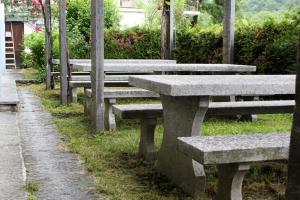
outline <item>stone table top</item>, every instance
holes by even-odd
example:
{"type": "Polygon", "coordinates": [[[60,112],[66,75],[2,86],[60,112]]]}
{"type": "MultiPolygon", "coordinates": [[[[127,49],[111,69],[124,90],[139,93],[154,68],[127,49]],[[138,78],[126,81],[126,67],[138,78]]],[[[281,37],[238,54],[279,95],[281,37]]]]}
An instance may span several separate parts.
{"type": "MultiPolygon", "coordinates": [[[[147,73],[160,72],[181,72],[185,71],[190,72],[256,72],[256,66],[243,65],[227,64],[187,64],[165,63],[105,63],[104,71],[117,72],[147,73]]],[[[91,63],[74,63],[72,68],[82,71],[91,71],[91,63]]]]}
{"type": "Polygon", "coordinates": [[[215,164],[236,163],[256,161],[281,160],[284,160],[288,158],[289,147],[290,139],[290,134],[286,133],[279,134],[278,132],[273,134],[269,133],[270,134],[261,134],[239,135],[208,136],[204,137],[203,136],[191,137],[184,137],[178,138],[178,149],[185,154],[191,156],[195,160],[203,164],[215,164]]]}
{"type": "Polygon", "coordinates": [[[129,84],[141,88],[165,95],[172,96],[222,96],[253,95],[264,95],[287,94],[295,94],[295,75],[180,75],[138,75],[129,77],[129,84]]]}
{"type": "MultiPolygon", "coordinates": [[[[153,59],[105,59],[104,62],[109,63],[129,63],[127,62],[134,63],[176,63],[176,60],[171,60],[153,59]]],[[[82,64],[82,63],[88,65],[90,69],[91,67],[90,68],[91,63],[91,59],[70,59],[69,61],[71,65],[82,64]]],[[[58,65],[60,64],[60,60],[58,59],[52,59],[52,63],[56,65],[58,65]]]]}

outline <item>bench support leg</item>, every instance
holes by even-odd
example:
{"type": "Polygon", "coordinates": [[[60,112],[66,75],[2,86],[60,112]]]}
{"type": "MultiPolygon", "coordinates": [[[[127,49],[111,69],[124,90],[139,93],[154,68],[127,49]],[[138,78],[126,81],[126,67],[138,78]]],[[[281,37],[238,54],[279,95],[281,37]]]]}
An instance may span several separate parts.
{"type": "Polygon", "coordinates": [[[77,87],[72,87],[71,90],[71,102],[73,103],[77,103],[77,87]]]}
{"type": "Polygon", "coordinates": [[[154,160],[156,157],[157,152],[155,150],[155,146],[154,137],[157,120],[156,118],[145,118],[141,119],[141,135],[139,147],[139,156],[143,157],[145,160],[150,161],[154,160]]]}
{"type": "Polygon", "coordinates": [[[203,166],[184,155],[177,150],[177,138],[180,137],[196,136],[200,134],[204,118],[207,111],[209,102],[207,97],[196,97],[192,96],[186,97],[174,97],[161,95],[162,105],[163,103],[164,131],[162,144],[158,156],[158,171],[166,176],[184,190],[194,196],[203,196],[205,189],[205,174],[203,166]]]}
{"type": "Polygon", "coordinates": [[[86,94],[86,89],[85,91],[85,95],[84,110],[84,114],[88,116],[91,115],[91,108],[92,102],[92,98],[90,97],[86,94]]]}
{"type": "MultiPolygon", "coordinates": [[[[256,122],[257,120],[257,115],[253,114],[249,114],[247,115],[242,115],[240,119],[241,121],[245,121],[256,122]]],[[[259,97],[248,97],[246,96],[242,98],[244,99],[242,100],[247,101],[259,101],[259,97]]]]}
{"type": "Polygon", "coordinates": [[[116,99],[105,99],[105,124],[106,130],[113,131],[116,129],[116,123],[115,116],[113,112],[112,107],[115,103],[116,105],[116,99]]]}
{"type": "Polygon", "coordinates": [[[242,185],[244,177],[247,172],[250,168],[250,164],[243,164],[235,163],[233,164],[228,164],[218,165],[218,189],[217,193],[216,200],[242,200],[242,185]]]}

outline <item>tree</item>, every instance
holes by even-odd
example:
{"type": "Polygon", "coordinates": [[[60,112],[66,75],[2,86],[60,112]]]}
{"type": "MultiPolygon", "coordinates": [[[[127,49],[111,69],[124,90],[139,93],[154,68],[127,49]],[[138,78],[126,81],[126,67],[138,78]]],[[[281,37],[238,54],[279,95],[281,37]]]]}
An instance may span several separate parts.
{"type": "Polygon", "coordinates": [[[161,58],[164,59],[172,59],[173,41],[174,20],[173,15],[173,1],[175,0],[164,0],[162,13],[161,26],[161,58]]]}

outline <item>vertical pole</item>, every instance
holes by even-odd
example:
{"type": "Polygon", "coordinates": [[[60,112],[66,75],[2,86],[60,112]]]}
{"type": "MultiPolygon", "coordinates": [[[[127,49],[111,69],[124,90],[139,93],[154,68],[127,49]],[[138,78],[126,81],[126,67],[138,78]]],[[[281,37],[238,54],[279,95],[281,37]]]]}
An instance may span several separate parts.
{"type": "Polygon", "coordinates": [[[224,0],[224,21],[223,28],[224,26],[223,45],[223,63],[226,64],[233,64],[234,60],[234,33],[235,13],[235,0],[224,0]]]}
{"type": "Polygon", "coordinates": [[[286,195],[286,199],[289,200],[299,199],[300,195],[300,178],[299,180],[300,174],[300,32],[298,38],[298,41],[297,66],[296,86],[296,104],[294,112],[292,128],[291,134],[290,147],[288,169],[288,177],[286,195]]]}
{"type": "Polygon", "coordinates": [[[91,8],[92,12],[91,23],[92,41],[91,39],[92,45],[91,57],[92,63],[91,79],[92,91],[92,111],[91,109],[92,124],[96,131],[105,131],[104,120],[104,105],[105,107],[104,100],[104,0],[92,0],[91,8]]]}
{"type": "Polygon", "coordinates": [[[66,25],[66,0],[60,0],[59,3],[59,25],[60,49],[60,73],[61,101],[62,104],[67,104],[68,102],[68,64],[67,45],[66,25]]]}
{"type": "Polygon", "coordinates": [[[45,3],[44,14],[45,28],[45,32],[46,50],[46,68],[47,72],[46,85],[46,89],[53,89],[54,85],[54,84],[51,73],[53,68],[52,63],[52,44],[53,46],[52,37],[51,16],[51,0],[46,0],[45,3]]]}
{"type": "Polygon", "coordinates": [[[161,58],[164,59],[172,59],[172,53],[174,46],[174,0],[164,0],[163,10],[162,12],[161,31],[161,58]]]}

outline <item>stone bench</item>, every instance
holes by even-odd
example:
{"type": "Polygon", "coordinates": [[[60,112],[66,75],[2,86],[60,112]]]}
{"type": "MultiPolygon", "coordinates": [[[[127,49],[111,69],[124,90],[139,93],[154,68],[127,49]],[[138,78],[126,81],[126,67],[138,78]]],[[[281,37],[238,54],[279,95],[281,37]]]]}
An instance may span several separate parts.
{"type": "MultiPolygon", "coordinates": [[[[157,98],[160,96],[159,95],[153,92],[146,90],[132,87],[130,88],[105,88],[104,92],[105,110],[105,127],[106,127],[110,130],[114,130],[116,129],[116,125],[115,116],[113,112],[112,107],[116,103],[116,99],[137,98],[157,98]]],[[[92,90],[90,89],[85,89],[85,96],[84,111],[86,115],[90,115],[91,111],[92,95],[92,90]]]]}
{"type": "MultiPolygon", "coordinates": [[[[77,89],[80,87],[82,87],[85,89],[91,88],[91,85],[90,76],[84,76],[80,75],[82,76],[73,76],[71,80],[69,82],[69,88],[71,92],[72,98],[72,103],[77,103],[78,95],[77,89]]],[[[130,85],[128,83],[128,75],[108,75],[110,76],[106,76],[104,84],[105,87],[130,87],[130,85]]]]}
{"type": "Polygon", "coordinates": [[[184,137],[178,138],[178,150],[188,157],[189,157],[203,165],[217,165],[218,173],[218,189],[216,197],[216,200],[242,200],[242,185],[245,173],[250,169],[250,164],[254,162],[259,162],[281,160],[287,160],[289,151],[290,134],[255,134],[253,135],[234,135],[214,136],[204,137],[206,136],[184,137]]]}
{"type": "MultiPolygon", "coordinates": [[[[72,76],[77,76],[86,75],[90,75],[90,72],[72,72],[72,76]]],[[[60,72],[51,72],[51,75],[55,77],[59,77],[60,76],[60,72]]]]}
{"type": "MultiPolygon", "coordinates": [[[[112,105],[112,112],[118,117],[122,119],[140,119],[141,123],[141,133],[139,149],[139,155],[147,160],[151,160],[155,159],[157,153],[155,149],[154,140],[155,129],[158,117],[162,117],[163,109],[161,104],[127,104],[123,105],[112,105]]],[[[288,113],[292,113],[294,109],[295,104],[295,100],[285,100],[283,101],[255,101],[233,102],[210,102],[208,108],[207,115],[223,115],[234,115],[257,114],[271,114],[288,113]]]]}

